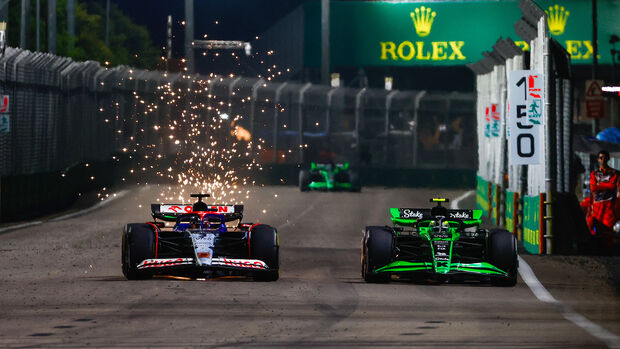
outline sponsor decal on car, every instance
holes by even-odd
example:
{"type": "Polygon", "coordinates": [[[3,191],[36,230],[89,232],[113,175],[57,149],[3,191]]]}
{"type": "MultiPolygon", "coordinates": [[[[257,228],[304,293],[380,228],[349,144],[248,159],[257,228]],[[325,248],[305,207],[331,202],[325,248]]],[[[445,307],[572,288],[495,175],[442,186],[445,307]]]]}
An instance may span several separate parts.
{"type": "Polygon", "coordinates": [[[191,235],[193,241],[196,254],[200,265],[212,265],[213,249],[215,239],[215,234],[209,234],[195,233],[191,235]]]}
{"type": "Polygon", "coordinates": [[[212,261],[212,265],[218,265],[234,267],[242,268],[259,269],[269,269],[265,262],[259,260],[245,259],[218,258],[214,258],[212,261]]]}
{"type": "Polygon", "coordinates": [[[465,219],[470,219],[471,217],[471,215],[466,211],[463,211],[459,212],[450,212],[450,218],[465,219]]]}
{"type": "Polygon", "coordinates": [[[401,218],[414,218],[419,219],[423,217],[423,213],[421,211],[417,210],[406,209],[402,209],[401,214],[401,218]]]}
{"type": "MultiPolygon", "coordinates": [[[[189,204],[161,204],[160,207],[160,213],[189,213],[193,212],[193,205],[189,204]]],[[[206,212],[221,213],[235,213],[235,209],[234,205],[209,205],[206,212]]]]}
{"type": "Polygon", "coordinates": [[[193,264],[193,258],[168,258],[166,259],[147,259],[143,261],[137,265],[137,269],[153,268],[170,267],[193,264]]]}

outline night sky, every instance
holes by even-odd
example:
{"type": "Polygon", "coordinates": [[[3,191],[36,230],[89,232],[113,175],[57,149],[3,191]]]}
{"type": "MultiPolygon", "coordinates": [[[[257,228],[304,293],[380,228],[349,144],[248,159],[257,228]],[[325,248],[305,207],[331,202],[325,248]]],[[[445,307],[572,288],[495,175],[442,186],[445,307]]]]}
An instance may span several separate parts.
{"type": "MultiPolygon", "coordinates": [[[[204,34],[208,34],[208,39],[231,40],[240,40],[249,41],[267,29],[277,20],[293,10],[307,0],[195,0],[195,38],[200,39],[204,34]]],[[[174,53],[177,57],[182,55],[183,32],[180,23],[184,18],[184,0],[111,0],[116,4],[137,23],[147,27],[155,44],[162,47],[165,43],[166,37],[166,18],[170,13],[173,17],[174,53]]]]}

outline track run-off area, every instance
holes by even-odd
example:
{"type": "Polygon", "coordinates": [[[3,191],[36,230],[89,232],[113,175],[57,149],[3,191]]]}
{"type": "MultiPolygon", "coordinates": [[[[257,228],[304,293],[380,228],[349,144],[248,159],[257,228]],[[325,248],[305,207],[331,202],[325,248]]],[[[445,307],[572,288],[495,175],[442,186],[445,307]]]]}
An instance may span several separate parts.
{"type": "MultiPolygon", "coordinates": [[[[501,288],[479,283],[439,284],[394,280],[388,284],[366,284],[360,276],[360,242],[364,226],[389,224],[389,207],[429,207],[429,197],[461,198],[468,190],[454,190],[365,187],[361,193],[300,192],[295,186],[252,187],[245,204],[244,221],[270,224],[279,230],[281,269],[280,279],[275,282],[256,282],[242,277],[196,280],[160,277],[144,281],[127,281],[121,273],[121,231],[124,224],[150,220],[150,204],[155,202],[161,190],[156,186],[131,188],[114,200],[79,214],[66,213],[39,223],[0,231],[0,347],[101,347],[105,348],[172,347],[438,347],[595,348],[616,347],[620,333],[620,299],[617,292],[607,281],[607,270],[595,261],[581,257],[520,255],[555,303],[538,298],[520,276],[516,287],[501,288]],[[610,336],[603,340],[592,328],[610,336]],[[585,327],[578,324],[579,319],[593,326],[585,327]]],[[[460,208],[472,208],[475,199],[471,196],[459,201],[460,208]]]]}

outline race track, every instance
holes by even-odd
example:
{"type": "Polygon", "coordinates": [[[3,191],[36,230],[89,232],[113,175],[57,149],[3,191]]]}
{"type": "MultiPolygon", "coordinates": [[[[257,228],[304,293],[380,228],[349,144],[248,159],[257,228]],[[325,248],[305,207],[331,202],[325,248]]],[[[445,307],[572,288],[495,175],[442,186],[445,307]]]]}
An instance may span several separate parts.
{"type": "MultiPolygon", "coordinates": [[[[156,186],[133,189],[126,195],[84,215],[7,232],[0,235],[0,347],[97,347],[112,348],[213,346],[218,347],[445,347],[591,348],[606,347],[604,343],[563,317],[558,307],[538,301],[521,279],[515,288],[499,288],[477,283],[436,285],[394,281],[389,284],[365,284],[360,276],[360,240],[363,226],[388,224],[388,207],[429,206],[428,197],[439,195],[454,198],[465,192],[416,189],[364,188],[362,193],[300,193],[297,188],[281,186],[253,189],[246,204],[244,221],[258,221],[278,227],[281,247],[281,278],[278,282],[259,283],[243,278],[190,281],[166,278],[143,281],[126,281],[122,275],[120,265],[121,228],[125,223],[150,220],[149,205],[160,193],[156,186]]],[[[620,306],[617,295],[606,289],[588,289],[578,267],[553,268],[541,257],[525,256],[543,282],[547,274],[554,283],[546,287],[561,301],[616,335],[620,333],[620,306]],[[558,276],[568,272],[576,271],[558,281],[558,276]]]]}

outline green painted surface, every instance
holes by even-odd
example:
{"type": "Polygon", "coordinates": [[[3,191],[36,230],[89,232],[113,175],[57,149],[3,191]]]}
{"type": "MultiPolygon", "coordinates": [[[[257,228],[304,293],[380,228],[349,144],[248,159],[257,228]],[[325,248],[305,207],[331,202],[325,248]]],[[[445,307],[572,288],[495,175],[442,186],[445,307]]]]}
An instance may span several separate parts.
{"type": "Polygon", "coordinates": [[[481,210],[475,209],[477,210],[473,210],[473,219],[476,220],[480,220],[482,216],[482,210],[481,210]]]}
{"type": "MultiPolygon", "coordinates": [[[[449,270],[442,270],[441,274],[446,274],[450,272],[457,271],[482,274],[491,275],[496,275],[507,276],[506,272],[486,262],[481,262],[479,263],[459,263],[453,264],[449,270]]],[[[396,261],[376,270],[377,273],[386,272],[397,272],[420,271],[432,271],[434,268],[433,264],[429,262],[418,262],[396,261]]]]}
{"type": "Polygon", "coordinates": [[[382,272],[405,271],[409,271],[430,270],[434,269],[432,263],[428,262],[417,262],[399,261],[395,261],[383,267],[377,269],[376,272],[382,272]]]}
{"type": "Polygon", "coordinates": [[[454,267],[455,270],[462,271],[471,272],[483,274],[492,274],[505,276],[509,274],[508,273],[496,267],[491,264],[484,262],[478,263],[457,263],[454,267]]]}
{"type": "Polygon", "coordinates": [[[392,217],[391,220],[394,225],[407,226],[414,226],[417,222],[417,220],[415,219],[405,219],[392,217]]]}

